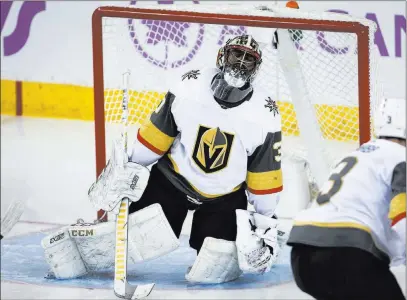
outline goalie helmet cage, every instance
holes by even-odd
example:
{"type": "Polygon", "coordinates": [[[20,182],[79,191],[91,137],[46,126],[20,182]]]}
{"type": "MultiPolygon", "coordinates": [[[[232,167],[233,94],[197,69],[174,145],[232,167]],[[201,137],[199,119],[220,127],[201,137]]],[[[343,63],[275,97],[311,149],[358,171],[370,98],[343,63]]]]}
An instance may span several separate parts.
{"type": "MultiPolygon", "coordinates": [[[[355,122],[358,130],[356,139],[360,144],[366,142],[371,138],[372,94],[371,70],[373,29],[374,25],[348,17],[342,18],[338,13],[338,20],[332,19],[332,15],[327,19],[319,17],[314,18],[301,12],[290,12],[284,11],[280,14],[263,10],[249,15],[245,9],[235,13],[236,9],[219,14],[208,11],[195,11],[202,10],[203,5],[195,5],[191,8],[183,10],[182,6],[172,9],[159,9],[128,7],[99,7],[94,12],[92,18],[93,65],[94,87],[94,102],[96,161],[96,176],[100,174],[106,163],[106,124],[113,123],[109,106],[106,104],[113,97],[108,95],[105,82],[106,74],[106,66],[108,57],[104,58],[106,46],[104,39],[104,32],[108,26],[103,21],[109,19],[145,20],[156,21],[181,22],[189,24],[209,24],[223,26],[241,26],[257,28],[298,30],[319,32],[352,34],[356,36],[355,48],[352,54],[356,59],[354,75],[357,88],[355,95],[357,108],[357,114],[355,122]]],[[[298,109],[295,109],[294,118],[298,117],[298,124],[302,135],[307,129],[302,130],[301,122],[298,109]]],[[[288,81],[289,88],[305,88],[307,83],[291,85],[288,81]]],[[[284,122],[284,106],[280,110],[284,122]]],[[[98,211],[98,218],[102,217],[104,211],[98,211]]],[[[283,135],[288,134],[283,127],[283,135]]],[[[286,77],[291,75],[285,74],[285,79],[291,81],[286,77]]],[[[293,98],[294,108],[297,106],[293,98]]],[[[314,126],[314,130],[322,131],[314,126]]],[[[117,98],[119,93],[113,93],[117,98]]],[[[300,95],[299,97],[307,97],[307,95],[300,95]]],[[[115,49],[121,45],[114,45],[115,49]]],[[[140,82],[144,78],[137,78],[140,82]]],[[[331,112],[331,114],[338,114],[338,112],[331,112]]],[[[121,120],[114,120],[117,124],[121,120]]],[[[278,89],[280,84],[273,88],[278,89]]],[[[120,109],[116,104],[115,109],[120,109]]],[[[307,91],[312,95],[313,91],[307,91]]],[[[319,54],[315,54],[317,59],[319,54]]]]}

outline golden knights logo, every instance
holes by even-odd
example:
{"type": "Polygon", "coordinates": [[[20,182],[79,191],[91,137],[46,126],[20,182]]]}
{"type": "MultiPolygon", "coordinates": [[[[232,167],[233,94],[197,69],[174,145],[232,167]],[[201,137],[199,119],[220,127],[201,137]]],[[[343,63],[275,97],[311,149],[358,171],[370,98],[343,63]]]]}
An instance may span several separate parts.
{"type": "Polygon", "coordinates": [[[211,128],[200,125],[197,136],[194,148],[193,155],[193,159],[198,166],[206,173],[212,173],[220,170],[226,167],[228,162],[232,144],[234,139],[234,135],[232,134],[221,131],[219,128],[211,128]]]}

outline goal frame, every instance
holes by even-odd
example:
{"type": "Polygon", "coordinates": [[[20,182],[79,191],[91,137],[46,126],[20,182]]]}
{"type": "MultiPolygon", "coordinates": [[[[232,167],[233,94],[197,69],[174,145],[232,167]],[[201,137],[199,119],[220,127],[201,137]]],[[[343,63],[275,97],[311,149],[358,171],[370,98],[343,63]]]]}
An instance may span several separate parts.
{"type": "MultiPolygon", "coordinates": [[[[289,18],[265,16],[241,15],[168,10],[162,9],[149,9],[126,7],[103,6],[98,8],[93,12],[92,19],[93,72],[94,100],[95,141],[96,167],[96,178],[101,173],[106,163],[105,126],[104,89],[103,40],[102,21],[103,17],[134,19],[143,19],[167,21],[210,24],[220,25],[243,26],[271,28],[296,29],[320,31],[353,33],[357,35],[358,76],[359,120],[359,141],[361,145],[371,139],[370,106],[369,45],[369,27],[355,21],[341,21],[289,18]]],[[[99,210],[98,218],[102,217],[104,212],[99,210]]]]}

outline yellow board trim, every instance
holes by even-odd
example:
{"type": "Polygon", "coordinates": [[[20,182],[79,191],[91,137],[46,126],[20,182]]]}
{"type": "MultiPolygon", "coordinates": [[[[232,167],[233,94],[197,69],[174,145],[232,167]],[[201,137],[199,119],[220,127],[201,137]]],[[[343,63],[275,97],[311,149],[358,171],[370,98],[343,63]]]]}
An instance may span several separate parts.
{"type": "Polygon", "coordinates": [[[41,117],[60,118],[90,120],[94,119],[93,89],[88,87],[64,84],[48,84],[36,82],[22,82],[22,93],[23,115],[28,116],[41,117]]]}
{"type": "Polygon", "coordinates": [[[0,85],[1,108],[1,114],[8,115],[16,115],[16,81],[10,80],[1,80],[0,85]]]}
{"type": "MultiPolygon", "coordinates": [[[[29,116],[53,118],[61,118],[81,120],[94,120],[93,87],[67,84],[22,81],[23,116],[29,116]]],[[[359,134],[359,120],[358,107],[354,106],[316,104],[317,118],[324,138],[332,140],[349,141],[357,141],[359,134]]],[[[129,90],[129,124],[142,124],[160,103],[165,93],[151,90],[129,90]]],[[[282,131],[285,136],[299,136],[299,130],[293,103],[285,101],[278,101],[279,108],[282,119],[282,131]]],[[[16,89],[14,80],[1,79],[1,114],[10,115],[15,115],[15,95],[16,89]]],[[[121,122],[121,103],[122,91],[118,89],[105,89],[105,96],[106,105],[117,113],[109,117],[109,122],[121,122]]]]}
{"type": "Polygon", "coordinates": [[[406,212],[406,193],[401,193],[397,195],[391,200],[389,212],[388,218],[392,220],[401,214],[406,212]]]}
{"type": "Polygon", "coordinates": [[[157,128],[150,120],[146,120],[144,124],[140,127],[139,133],[143,139],[156,148],[163,152],[166,152],[171,146],[175,138],[169,136],[157,128]]]}
{"type": "Polygon", "coordinates": [[[371,233],[371,229],[368,227],[357,223],[351,222],[315,222],[307,221],[309,222],[301,221],[295,221],[293,225],[294,226],[312,226],[330,228],[355,228],[366,231],[366,232],[371,233]]]}
{"type": "Polygon", "coordinates": [[[248,171],[246,181],[249,188],[255,190],[268,190],[277,188],[282,186],[283,182],[281,169],[277,170],[265,172],[252,172],[248,171]]]}
{"type": "MultiPolygon", "coordinates": [[[[359,112],[357,106],[334,105],[324,104],[315,104],[314,107],[317,114],[317,118],[323,137],[330,140],[349,141],[358,141],[359,137],[359,112]]],[[[299,129],[294,106],[291,102],[283,101],[277,101],[282,121],[282,131],[285,136],[299,136],[299,129]]]]}

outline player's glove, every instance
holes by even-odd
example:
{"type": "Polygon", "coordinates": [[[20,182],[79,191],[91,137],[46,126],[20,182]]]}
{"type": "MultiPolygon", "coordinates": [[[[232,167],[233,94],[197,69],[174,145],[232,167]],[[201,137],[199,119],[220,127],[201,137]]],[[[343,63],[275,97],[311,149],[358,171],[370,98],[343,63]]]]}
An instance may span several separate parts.
{"type": "Polygon", "coordinates": [[[111,156],[106,166],[96,181],[89,189],[88,194],[89,199],[96,209],[100,209],[117,214],[119,211],[119,205],[123,198],[128,198],[130,201],[135,202],[139,200],[146,188],[149,176],[149,170],[144,166],[128,161],[129,160],[123,144],[121,140],[115,140],[113,144],[111,156]]]}
{"type": "Polygon", "coordinates": [[[278,229],[278,220],[259,214],[240,209],[236,210],[237,220],[237,233],[236,244],[240,269],[245,273],[249,273],[260,274],[269,272],[272,266],[277,259],[279,253],[284,243],[282,239],[283,232],[278,229]],[[279,242],[279,231],[281,238],[279,242]]]}

